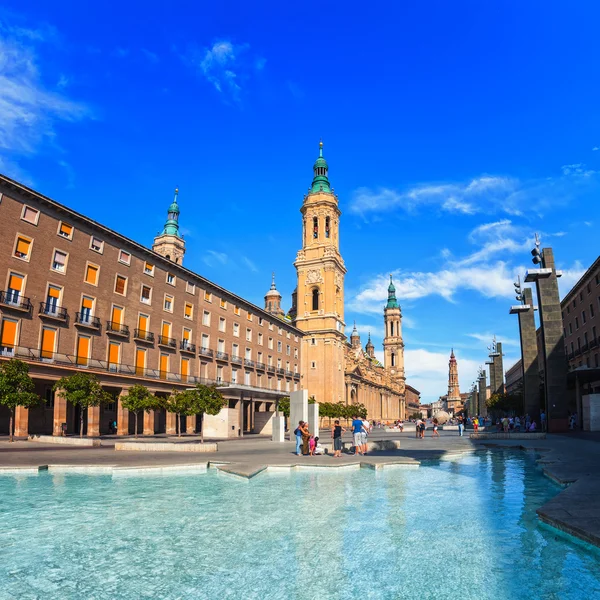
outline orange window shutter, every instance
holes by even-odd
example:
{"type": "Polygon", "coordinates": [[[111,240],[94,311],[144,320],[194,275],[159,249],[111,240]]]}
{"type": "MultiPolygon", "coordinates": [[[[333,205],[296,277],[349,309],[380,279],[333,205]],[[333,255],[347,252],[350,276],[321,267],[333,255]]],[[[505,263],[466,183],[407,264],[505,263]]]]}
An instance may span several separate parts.
{"type": "Polygon", "coordinates": [[[44,328],[42,331],[42,343],[41,354],[42,358],[52,358],[55,349],[56,331],[52,329],[48,329],[44,328]]]}
{"type": "Polygon", "coordinates": [[[140,349],[138,349],[136,353],[136,367],[144,367],[145,365],[145,356],[146,354],[144,350],[140,349]]]}
{"type": "Polygon", "coordinates": [[[163,322],[162,329],[162,336],[165,337],[170,337],[170,324],[165,322],[163,322]]]}
{"type": "Polygon", "coordinates": [[[23,283],[23,277],[15,274],[11,272],[9,283],[9,288],[20,292],[22,291],[23,283]]]}
{"type": "Polygon", "coordinates": [[[63,234],[70,237],[71,234],[73,229],[72,226],[69,225],[65,223],[61,223],[60,230],[63,234]]]}
{"type": "Polygon", "coordinates": [[[168,356],[166,355],[161,355],[160,358],[160,371],[163,372],[167,372],[168,368],[168,356]]]}
{"type": "Polygon", "coordinates": [[[138,326],[138,330],[146,332],[147,330],[148,322],[148,318],[144,315],[140,315],[139,317],[138,326]]]}
{"type": "Polygon", "coordinates": [[[187,377],[189,373],[189,360],[184,358],[182,358],[181,363],[181,374],[182,376],[187,377]]]}
{"type": "Polygon", "coordinates": [[[110,343],[109,348],[109,355],[108,360],[109,364],[118,364],[119,360],[119,344],[115,343],[110,343]]]}
{"type": "Polygon", "coordinates": [[[78,365],[86,365],[88,361],[89,353],[89,346],[90,340],[88,337],[80,336],[77,342],[77,359],[76,361],[78,365]]]}
{"type": "Polygon", "coordinates": [[[11,347],[16,345],[17,322],[7,320],[3,320],[2,324],[1,345],[11,347]]]}
{"type": "Polygon", "coordinates": [[[125,280],[123,277],[117,276],[115,288],[115,291],[118,293],[123,294],[125,290],[125,280]]]}
{"type": "Polygon", "coordinates": [[[30,243],[29,241],[22,238],[18,238],[16,251],[19,253],[26,255],[29,253],[30,243]]]}
{"type": "Polygon", "coordinates": [[[119,307],[113,306],[112,313],[112,322],[114,323],[121,324],[122,313],[122,309],[119,307]]]}
{"type": "Polygon", "coordinates": [[[88,265],[86,275],[86,282],[93,284],[97,284],[97,279],[98,269],[92,265],[88,265]]]}
{"type": "Polygon", "coordinates": [[[57,300],[60,296],[60,289],[52,286],[48,288],[48,297],[53,298],[57,298],[57,300]]]}
{"type": "Polygon", "coordinates": [[[82,308],[91,310],[93,306],[93,300],[90,298],[84,297],[82,301],[82,308]]]}
{"type": "Polygon", "coordinates": [[[190,330],[184,329],[183,334],[183,339],[189,341],[190,339],[190,330]]]}
{"type": "Polygon", "coordinates": [[[192,305],[187,303],[186,302],[185,309],[185,316],[187,317],[191,317],[192,311],[192,305]]]}

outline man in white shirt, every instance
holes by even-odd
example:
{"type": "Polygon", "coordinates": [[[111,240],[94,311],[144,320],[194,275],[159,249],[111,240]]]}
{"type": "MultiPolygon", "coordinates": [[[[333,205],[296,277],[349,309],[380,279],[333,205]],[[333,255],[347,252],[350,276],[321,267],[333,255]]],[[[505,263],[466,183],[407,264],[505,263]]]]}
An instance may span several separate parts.
{"type": "Polygon", "coordinates": [[[363,454],[367,454],[368,446],[367,440],[368,438],[368,434],[371,430],[371,426],[370,422],[366,419],[362,419],[363,425],[363,430],[361,434],[362,442],[362,450],[363,454]]]}

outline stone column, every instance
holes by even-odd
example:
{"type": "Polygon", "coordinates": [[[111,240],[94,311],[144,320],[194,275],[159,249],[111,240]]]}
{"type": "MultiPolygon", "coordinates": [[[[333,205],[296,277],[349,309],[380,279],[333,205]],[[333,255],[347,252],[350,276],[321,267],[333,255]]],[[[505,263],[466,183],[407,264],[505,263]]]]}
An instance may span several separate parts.
{"type": "Polygon", "coordinates": [[[567,360],[565,355],[563,325],[557,278],[561,273],[556,271],[552,248],[543,248],[542,253],[542,268],[532,271],[527,271],[525,282],[535,282],[536,286],[541,327],[545,386],[545,400],[548,428],[549,432],[562,432],[568,430],[567,370],[567,360]]]}
{"type": "Polygon", "coordinates": [[[123,388],[119,395],[119,397],[117,400],[118,407],[117,408],[117,436],[124,436],[129,435],[129,411],[123,408],[121,398],[129,393],[127,388],[123,388]]]}
{"type": "Polygon", "coordinates": [[[154,435],[154,430],[155,416],[154,411],[143,411],[143,435],[154,435]]]}
{"type": "Polygon", "coordinates": [[[100,406],[93,407],[91,405],[87,410],[87,437],[99,437],[100,433],[100,406]]]}
{"type": "Polygon", "coordinates": [[[510,314],[518,314],[522,363],[524,414],[528,414],[538,425],[540,412],[538,354],[534,308],[531,288],[522,288],[523,304],[511,307],[510,314]]]}
{"type": "Polygon", "coordinates": [[[285,440],[284,436],[285,430],[285,418],[282,416],[272,416],[272,441],[277,442],[284,442],[285,440]]]}
{"type": "Polygon", "coordinates": [[[495,379],[496,371],[494,365],[494,354],[490,352],[489,358],[491,359],[485,363],[489,367],[489,371],[490,389],[492,394],[496,391],[496,383],[495,379]]]}
{"type": "Polygon", "coordinates": [[[166,412],[166,435],[176,435],[176,426],[177,414],[170,412],[166,412]]]}
{"type": "Polygon", "coordinates": [[[308,414],[308,391],[304,389],[290,393],[290,415],[289,426],[290,432],[293,432],[297,427],[300,420],[305,421],[309,421],[308,414]]]}
{"type": "Polygon", "coordinates": [[[66,399],[61,397],[60,394],[61,390],[56,390],[55,394],[53,418],[53,436],[62,436],[62,424],[67,422],[67,403],[66,399]]]}
{"type": "Polygon", "coordinates": [[[495,387],[491,388],[493,393],[504,394],[504,371],[503,364],[502,343],[497,341],[496,346],[496,351],[493,357],[494,381],[495,387]]]}
{"type": "Polygon", "coordinates": [[[14,435],[17,437],[28,437],[28,427],[29,411],[27,407],[17,406],[15,410],[15,414],[14,435]]]}
{"type": "Polygon", "coordinates": [[[314,437],[319,436],[319,403],[313,404],[308,404],[308,413],[307,420],[309,424],[309,428],[314,437]]]}
{"type": "Polygon", "coordinates": [[[486,375],[484,370],[479,378],[478,401],[477,414],[485,417],[487,416],[486,393],[486,375]]]}

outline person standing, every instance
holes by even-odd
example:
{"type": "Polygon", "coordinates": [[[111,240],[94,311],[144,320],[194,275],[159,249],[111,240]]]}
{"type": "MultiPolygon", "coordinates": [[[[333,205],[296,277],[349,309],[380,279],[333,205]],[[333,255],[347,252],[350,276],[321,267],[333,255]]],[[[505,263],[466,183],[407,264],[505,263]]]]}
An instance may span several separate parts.
{"type": "Polygon", "coordinates": [[[358,454],[357,453],[362,455],[362,440],[363,422],[358,416],[354,416],[352,423],[353,435],[353,439],[355,450],[354,455],[358,454]]]}
{"type": "Polygon", "coordinates": [[[546,415],[544,411],[542,409],[540,416],[541,427],[543,432],[546,432],[546,426],[547,428],[546,419],[546,415]]]}
{"type": "Polygon", "coordinates": [[[363,431],[361,432],[362,446],[362,453],[366,455],[368,450],[368,435],[371,431],[371,425],[369,421],[365,418],[366,419],[362,419],[363,427],[363,431]]]}
{"type": "Polygon", "coordinates": [[[438,437],[439,439],[438,425],[438,421],[435,417],[433,420],[433,430],[432,437],[438,437]]]}
{"type": "Polygon", "coordinates": [[[302,454],[306,456],[309,455],[309,446],[310,434],[308,424],[307,422],[303,422],[302,426],[300,427],[302,438],[302,454]]]}
{"type": "Polygon", "coordinates": [[[461,437],[463,436],[464,422],[462,417],[459,417],[458,426],[458,430],[460,438],[461,437]]]}
{"type": "Polygon", "coordinates": [[[333,457],[341,457],[342,443],[342,435],[347,430],[340,426],[339,420],[336,420],[331,430],[332,434],[334,451],[333,457]]]}
{"type": "Polygon", "coordinates": [[[296,438],[296,455],[300,455],[301,450],[302,438],[302,431],[301,429],[304,423],[304,421],[300,420],[298,426],[294,432],[294,434],[296,438]]]}

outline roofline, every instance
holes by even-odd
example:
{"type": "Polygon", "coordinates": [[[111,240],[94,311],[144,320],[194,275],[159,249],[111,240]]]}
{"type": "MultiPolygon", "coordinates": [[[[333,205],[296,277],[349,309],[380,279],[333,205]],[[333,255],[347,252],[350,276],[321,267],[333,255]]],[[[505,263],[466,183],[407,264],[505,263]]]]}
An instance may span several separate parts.
{"type": "Polygon", "coordinates": [[[163,256],[125,236],[40,193],[4,175],[0,172],[0,182],[17,189],[23,194],[33,196],[41,202],[46,203],[60,211],[64,211],[90,226],[98,229],[117,239],[126,243],[166,265],[171,269],[177,269],[181,272],[193,277],[217,291],[224,293],[241,304],[251,308],[274,322],[279,322],[294,331],[298,335],[304,337],[305,333],[289,323],[269,313],[264,309],[256,305],[196,273],[167,259],[163,256]]]}
{"type": "Polygon", "coordinates": [[[582,276],[574,285],[561,302],[561,310],[563,307],[563,302],[565,306],[570,301],[571,297],[575,295],[575,290],[579,288],[592,273],[598,267],[600,267],[600,256],[599,256],[590,267],[586,271],[582,276]]]}

